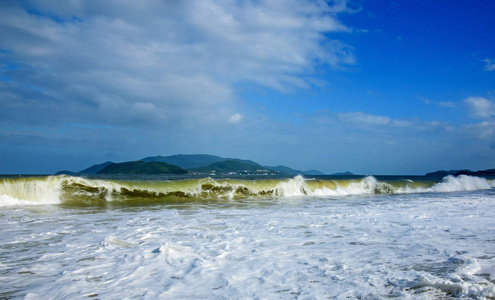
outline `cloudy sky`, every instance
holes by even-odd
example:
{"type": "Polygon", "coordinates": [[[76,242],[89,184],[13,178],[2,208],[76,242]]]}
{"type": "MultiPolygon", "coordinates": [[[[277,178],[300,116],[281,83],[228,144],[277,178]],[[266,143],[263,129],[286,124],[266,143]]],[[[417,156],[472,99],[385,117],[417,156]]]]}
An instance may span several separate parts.
{"type": "Polygon", "coordinates": [[[495,1],[350,0],[346,1],[300,0],[187,0],[97,1],[5,0],[0,2],[0,173],[51,173],[64,169],[76,171],[109,160],[116,162],[139,159],[147,156],[202,153],[253,160],[265,165],[284,165],[301,170],[316,169],[329,173],[347,171],[363,174],[419,174],[438,169],[487,169],[495,166],[495,1]]]}

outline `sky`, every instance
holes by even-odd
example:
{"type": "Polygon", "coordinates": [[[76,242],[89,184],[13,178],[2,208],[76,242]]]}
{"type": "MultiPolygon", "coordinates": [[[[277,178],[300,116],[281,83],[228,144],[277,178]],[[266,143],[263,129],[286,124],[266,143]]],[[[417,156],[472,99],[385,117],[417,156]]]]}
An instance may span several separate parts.
{"type": "Polygon", "coordinates": [[[339,0],[184,0],[100,1],[2,0],[0,4],[0,174],[49,174],[62,170],[78,171],[105,161],[123,162],[156,155],[203,154],[249,159],[268,166],[284,165],[299,170],[316,169],[326,173],[349,171],[358,174],[420,174],[441,169],[495,169],[495,1],[339,0]]]}

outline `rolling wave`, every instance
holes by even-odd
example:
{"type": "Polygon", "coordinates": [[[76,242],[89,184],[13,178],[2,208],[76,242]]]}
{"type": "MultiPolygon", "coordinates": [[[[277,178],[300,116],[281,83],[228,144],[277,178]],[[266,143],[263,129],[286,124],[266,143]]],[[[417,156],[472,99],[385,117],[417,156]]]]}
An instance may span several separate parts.
{"type": "Polygon", "coordinates": [[[299,176],[289,179],[273,179],[251,180],[217,179],[208,178],[171,181],[127,181],[91,179],[63,175],[57,176],[22,178],[6,178],[0,179],[0,206],[50,204],[95,205],[104,205],[108,203],[116,203],[140,205],[155,203],[166,203],[196,201],[212,201],[267,197],[322,196],[334,196],[413,193],[467,191],[490,189],[495,186],[495,181],[482,178],[463,175],[457,177],[447,176],[441,182],[402,180],[378,181],[374,176],[369,176],[359,179],[320,180],[308,179],[299,176]]]}

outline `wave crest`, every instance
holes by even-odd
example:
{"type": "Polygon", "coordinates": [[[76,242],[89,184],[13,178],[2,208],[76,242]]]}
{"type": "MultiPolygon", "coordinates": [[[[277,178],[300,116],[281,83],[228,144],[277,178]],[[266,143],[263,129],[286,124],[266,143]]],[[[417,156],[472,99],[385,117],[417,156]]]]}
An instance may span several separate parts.
{"type": "Polygon", "coordinates": [[[485,189],[491,189],[491,186],[487,180],[483,178],[464,175],[459,175],[461,176],[455,177],[450,175],[443,178],[442,182],[435,184],[431,189],[431,191],[436,192],[466,191],[480,190],[485,189]]]}
{"type": "Polygon", "coordinates": [[[104,205],[108,203],[143,204],[194,201],[212,201],[248,198],[273,197],[320,196],[372,195],[377,194],[401,194],[410,193],[468,191],[487,189],[491,189],[494,182],[482,178],[463,175],[457,177],[447,176],[441,182],[402,180],[379,181],[374,176],[369,176],[359,179],[322,179],[318,180],[308,179],[298,176],[288,179],[243,180],[206,178],[171,181],[125,181],[90,179],[63,175],[57,176],[22,178],[8,178],[0,179],[0,206],[47,204],[104,205]]]}

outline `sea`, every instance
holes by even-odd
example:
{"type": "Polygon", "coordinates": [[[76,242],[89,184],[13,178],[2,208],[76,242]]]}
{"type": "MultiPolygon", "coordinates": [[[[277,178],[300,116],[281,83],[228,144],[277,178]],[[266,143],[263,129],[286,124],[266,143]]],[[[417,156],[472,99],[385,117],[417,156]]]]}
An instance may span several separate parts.
{"type": "Polygon", "coordinates": [[[414,176],[365,176],[343,177],[320,176],[270,177],[114,177],[82,177],[62,175],[58,176],[4,176],[0,178],[0,299],[458,299],[495,299],[495,179],[461,175],[436,179],[414,176]]]}

